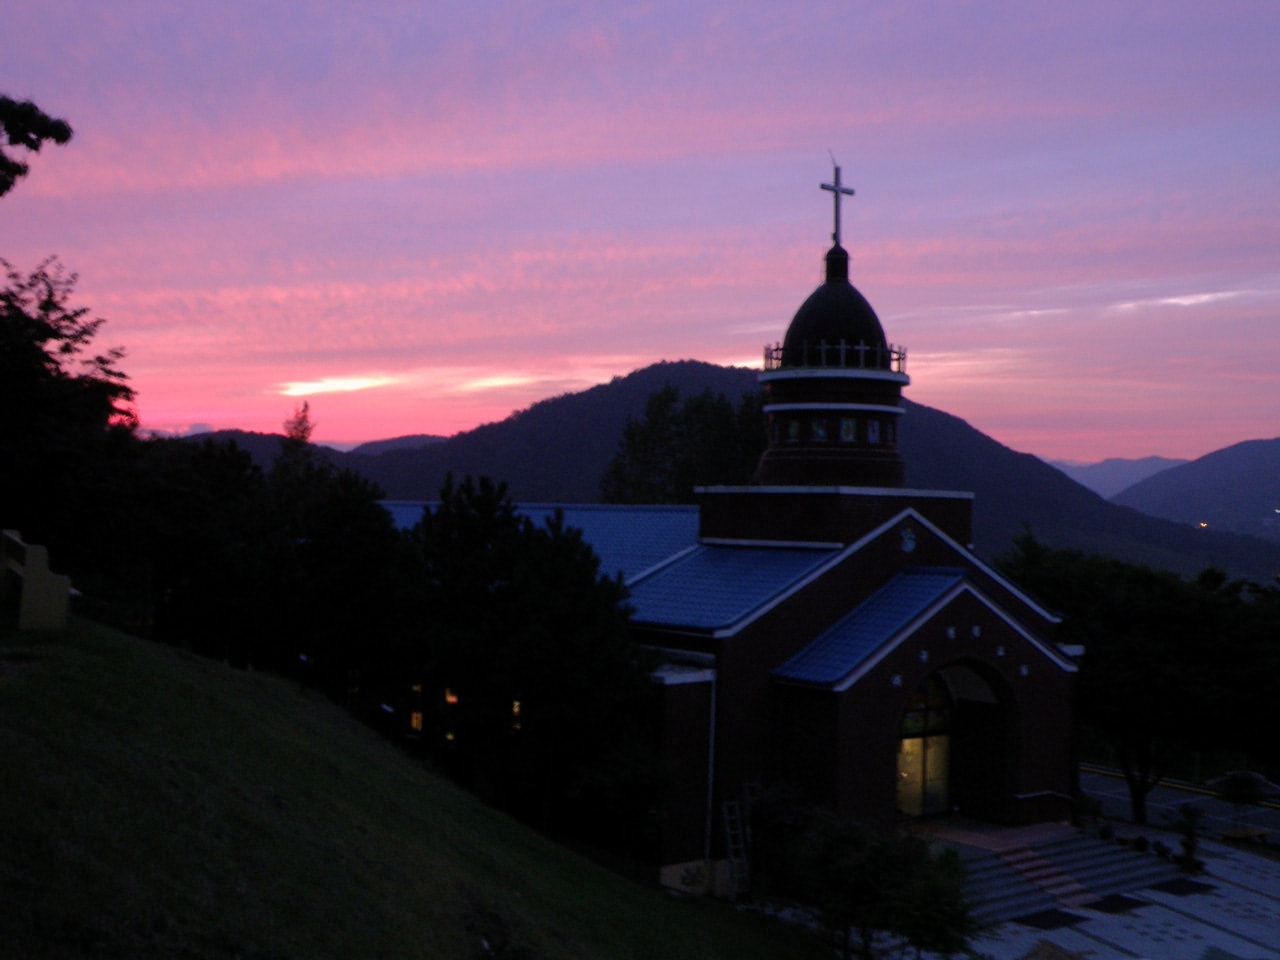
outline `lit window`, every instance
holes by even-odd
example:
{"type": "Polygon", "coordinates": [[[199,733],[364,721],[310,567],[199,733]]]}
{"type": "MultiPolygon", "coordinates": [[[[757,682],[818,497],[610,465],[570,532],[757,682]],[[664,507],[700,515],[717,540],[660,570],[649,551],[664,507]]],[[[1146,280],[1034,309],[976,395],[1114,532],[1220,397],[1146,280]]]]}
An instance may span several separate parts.
{"type": "Polygon", "coordinates": [[[416,683],[411,686],[411,691],[415,693],[422,693],[422,686],[420,683],[416,683]]]}
{"type": "Polygon", "coordinates": [[[458,696],[450,689],[446,687],[444,699],[447,704],[458,704],[458,696]]]}
{"type": "Polygon", "coordinates": [[[519,717],[521,712],[521,704],[519,700],[513,700],[512,705],[512,717],[519,717]]]}
{"type": "Polygon", "coordinates": [[[423,714],[419,711],[415,711],[411,713],[411,729],[417,732],[421,732],[423,728],[423,714]]]}

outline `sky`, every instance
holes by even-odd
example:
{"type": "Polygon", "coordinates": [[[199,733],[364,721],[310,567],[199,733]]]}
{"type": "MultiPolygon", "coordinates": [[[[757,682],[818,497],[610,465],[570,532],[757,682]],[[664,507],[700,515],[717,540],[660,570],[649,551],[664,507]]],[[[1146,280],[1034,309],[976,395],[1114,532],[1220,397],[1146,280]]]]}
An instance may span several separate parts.
{"type": "Polygon", "coordinates": [[[760,367],[763,346],[781,339],[795,310],[820,281],[830,234],[832,157],[857,194],[845,202],[842,227],[853,282],[874,306],[891,341],[908,348],[909,398],[951,413],[1013,448],[1053,459],[1201,455],[1236,442],[1280,433],[1280,4],[1262,2],[890,3],[788,1],[575,3],[513,2],[70,2],[21,0],[7,6],[0,91],[70,121],[75,138],[31,157],[31,174],[0,202],[0,256],[25,273],[53,253],[79,277],[74,301],[104,319],[101,344],[123,346],[143,428],[180,434],[221,427],[274,432],[305,400],[321,442],[348,443],[417,433],[452,434],[665,358],[760,367]]]}

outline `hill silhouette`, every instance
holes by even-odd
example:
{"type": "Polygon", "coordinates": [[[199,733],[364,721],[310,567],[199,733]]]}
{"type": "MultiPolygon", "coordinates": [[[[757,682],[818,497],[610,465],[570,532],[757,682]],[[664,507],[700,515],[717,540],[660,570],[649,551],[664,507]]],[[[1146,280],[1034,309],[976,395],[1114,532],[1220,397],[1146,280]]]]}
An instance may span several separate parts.
{"type": "Polygon", "coordinates": [[[1064,461],[1046,461],[1075,481],[1104,497],[1110,498],[1121,491],[1159,472],[1188,462],[1188,460],[1149,456],[1135,459],[1110,458],[1094,463],[1083,464],[1064,461]]]}
{"type": "Polygon", "coordinates": [[[649,395],[669,383],[686,396],[708,389],[735,398],[757,389],[756,372],[742,368],[728,368],[695,361],[658,363],[581,392],[566,394],[538,402],[498,423],[490,423],[431,445],[414,449],[394,449],[375,456],[363,456],[356,452],[334,455],[333,462],[363,474],[380,485],[389,499],[435,499],[447,473],[484,475],[507,480],[513,499],[528,502],[596,502],[599,498],[599,480],[608,461],[616,451],[628,416],[642,416],[649,395]]]}
{"type": "Polygon", "coordinates": [[[953,416],[908,400],[899,439],[910,487],[974,490],[975,548],[989,559],[1008,550],[1014,537],[1025,528],[1048,545],[1113,556],[1118,559],[1193,575],[1208,566],[1219,566],[1234,575],[1270,584],[1280,570],[1280,546],[1254,537],[1189,527],[1107,501],[1033,455],[1013,451],[953,416]]]}
{"type": "MultiPolygon", "coordinates": [[[[1026,528],[1049,545],[1099,553],[1192,576],[1211,564],[1238,576],[1269,583],[1280,573],[1280,545],[1229,531],[1194,528],[1104,499],[1035,456],[1011,450],[955,416],[905,399],[905,412],[899,438],[909,487],[974,491],[974,545],[979,554],[992,560],[1011,549],[1013,538],[1026,528]]],[[[485,475],[506,480],[513,500],[528,502],[596,503],[601,475],[618,446],[628,416],[642,417],[649,394],[669,384],[688,396],[711,390],[734,399],[758,389],[757,371],[689,360],[654,364],[590,389],[544,400],[505,419],[425,446],[397,447],[375,455],[323,451],[335,465],[353,470],[377,482],[389,499],[434,500],[447,473],[485,475]]],[[[1152,477],[1150,483],[1193,466],[1188,463],[1152,477]]],[[[266,451],[261,434],[251,434],[254,450],[266,451]]]]}
{"type": "Polygon", "coordinates": [[[1200,523],[1207,523],[1210,530],[1224,530],[1280,541],[1280,438],[1237,443],[1141,481],[1113,496],[1113,502],[1138,509],[1146,513],[1198,528],[1200,523]]]}

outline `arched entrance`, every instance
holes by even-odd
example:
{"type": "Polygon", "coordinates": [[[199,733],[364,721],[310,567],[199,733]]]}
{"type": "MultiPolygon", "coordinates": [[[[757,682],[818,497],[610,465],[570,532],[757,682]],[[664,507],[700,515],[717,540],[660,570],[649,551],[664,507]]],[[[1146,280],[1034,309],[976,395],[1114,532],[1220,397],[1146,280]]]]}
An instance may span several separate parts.
{"type": "Polygon", "coordinates": [[[953,664],[927,675],[908,699],[902,716],[897,761],[897,809],[900,816],[910,818],[956,813],[980,819],[1003,820],[1006,797],[1009,712],[990,681],[973,665],[953,664]]]}

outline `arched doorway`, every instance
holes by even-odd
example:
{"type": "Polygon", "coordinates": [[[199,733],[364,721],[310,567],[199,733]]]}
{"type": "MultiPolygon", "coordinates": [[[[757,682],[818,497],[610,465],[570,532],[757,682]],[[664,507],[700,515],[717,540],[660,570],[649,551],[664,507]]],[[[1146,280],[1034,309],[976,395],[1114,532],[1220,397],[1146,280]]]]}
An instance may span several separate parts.
{"type": "Polygon", "coordinates": [[[957,663],[927,675],[909,697],[902,715],[897,762],[897,809],[900,816],[910,818],[956,813],[975,818],[1002,821],[1005,817],[1007,771],[1009,711],[990,680],[977,665],[957,663]]]}
{"type": "Polygon", "coordinates": [[[941,814],[948,811],[950,740],[952,721],[952,702],[949,690],[935,672],[926,677],[908,700],[902,719],[898,755],[897,809],[900,816],[913,817],[941,814]]]}

